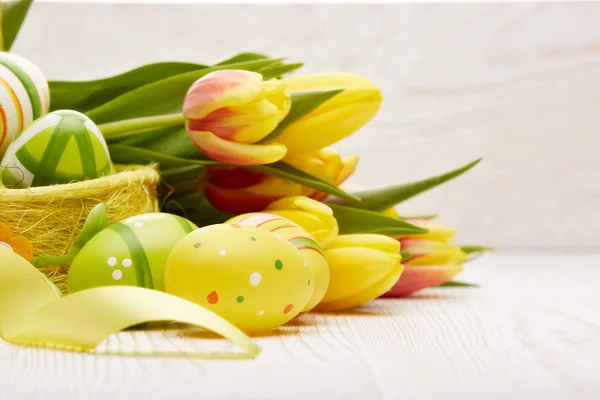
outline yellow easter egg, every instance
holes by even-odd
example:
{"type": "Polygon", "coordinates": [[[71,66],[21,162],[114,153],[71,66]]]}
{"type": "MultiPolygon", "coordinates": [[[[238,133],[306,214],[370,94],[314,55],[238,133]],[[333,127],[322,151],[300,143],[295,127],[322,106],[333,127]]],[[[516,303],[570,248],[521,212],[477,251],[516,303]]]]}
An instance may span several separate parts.
{"type": "Polygon", "coordinates": [[[322,248],[312,236],[297,224],[290,220],[274,214],[264,213],[250,213],[237,216],[225,222],[229,224],[236,224],[254,226],[268,231],[285,239],[299,251],[304,260],[315,276],[314,283],[314,291],[311,298],[302,311],[302,313],[308,312],[318,305],[325,295],[329,286],[330,274],[328,263],[322,248]]]}
{"type": "Polygon", "coordinates": [[[284,324],[294,318],[305,306],[311,298],[314,290],[314,276],[295,247],[286,240],[265,230],[249,226],[219,224],[198,229],[185,236],[174,248],[167,261],[165,280],[167,292],[199,304],[220,315],[244,331],[251,333],[264,332],[284,324]]]}

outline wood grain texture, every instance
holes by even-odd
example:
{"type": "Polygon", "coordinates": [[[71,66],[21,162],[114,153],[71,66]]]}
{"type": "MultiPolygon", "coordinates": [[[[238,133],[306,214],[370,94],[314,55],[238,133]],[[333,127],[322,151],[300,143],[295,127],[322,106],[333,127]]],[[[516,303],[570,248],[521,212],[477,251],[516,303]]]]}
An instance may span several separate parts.
{"type": "Polygon", "coordinates": [[[256,338],[264,350],[257,360],[207,360],[190,356],[189,351],[229,350],[228,342],[192,331],[167,330],[125,332],[112,336],[91,355],[15,347],[0,341],[0,399],[66,398],[70,399],[143,398],[156,399],[394,399],[487,398],[597,399],[600,395],[597,377],[600,372],[600,295],[597,289],[600,285],[600,253],[505,253],[499,252],[470,263],[463,279],[482,284],[480,288],[460,289],[437,289],[425,291],[411,299],[374,301],[351,312],[336,315],[310,314],[290,324],[273,336],[256,338]],[[173,351],[183,353],[180,357],[136,357],[126,356],[173,351]]]}
{"type": "Polygon", "coordinates": [[[363,186],[376,186],[419,178],[449,170],[483,155],[485,162],[463,178],[408,202],[400,209],[405,213],[440,213],[444,221],[460,227],[458,239],[466,243],[483,243],[498,247],[596,247],[600,245],[600,159],[598,155],[600,114],[600,3],[585,2],[534,4],[408,4],[338,5],[312,4],[281,5],[131,4],[54,4],[36,3],[14,50],[34,60],[50,78],[82,79],[111,75],[142,64],[162,60],[181,60],[208,62],[245,50],[258,51],[306,62],[305,72],[340,70],[364,74],[381,86],[385,99],[379,116],[360,133],[338,144],[343,154],[358,154],[363,158],[351,183],[363,186]]]}

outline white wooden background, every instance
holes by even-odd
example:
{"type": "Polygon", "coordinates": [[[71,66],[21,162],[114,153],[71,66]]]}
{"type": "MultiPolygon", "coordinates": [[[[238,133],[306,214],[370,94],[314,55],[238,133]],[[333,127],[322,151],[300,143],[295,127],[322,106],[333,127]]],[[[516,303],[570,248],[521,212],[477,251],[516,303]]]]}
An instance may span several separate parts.
{"type": "Polygon", "coordinates": [[[583,2],[536,4],[307,4],[285,5],[270,4],[218,5],[196,4],[83,4],[43,2],[36,4],[13,50],[33,59],[51,79],[78,79],[102,77],[158,60],[209,62],[246,50],[263,52],[305,62],[304,72],[339,70],[364,74],[381,86],[385,99],[380,115],[364,130],[337,146],[344,154],[361,154],[362,160],[352,183],[367,187],[414,179],[449,170],[483,155],[484,162],[465,177],[409,202],[401,210],[405,213],[441,213],[443,221],[459,226],[458,240],[464,243],[481,243],[499,247],[546,247],[575,248],[600,246],[600,22],[600,4],[583,2]]]}

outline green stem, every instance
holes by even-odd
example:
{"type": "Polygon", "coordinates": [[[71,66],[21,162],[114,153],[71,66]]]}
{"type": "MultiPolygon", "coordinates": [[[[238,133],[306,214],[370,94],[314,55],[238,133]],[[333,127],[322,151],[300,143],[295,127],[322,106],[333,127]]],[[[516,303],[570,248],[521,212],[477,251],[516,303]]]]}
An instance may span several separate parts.
{"type": "Polygon", "coordinates": [[[182,113],[177,113],[175,114],[169,114],[154,116],[137,118],[107,123],[98,125],[98,127],[106,139],[116,139],[131,136],[158,128],[164,128],[185,124],[185,118],[182,113]]]}
{"type": "Polygon", "coordinates": [[[69,254],[61,256],[38,256],[33,258],[31,262],[37,268],[50,265],[65,266],[70,266],[72,260],[69,254]]]}

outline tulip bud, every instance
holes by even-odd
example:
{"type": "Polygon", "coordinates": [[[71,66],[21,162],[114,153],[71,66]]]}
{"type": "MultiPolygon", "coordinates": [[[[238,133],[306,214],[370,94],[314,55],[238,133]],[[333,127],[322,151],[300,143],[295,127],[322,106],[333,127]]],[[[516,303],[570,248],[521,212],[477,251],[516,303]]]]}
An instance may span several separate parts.
{"type": "MultiPolygon", "coordinates": [[[[210,174],[204,186],[205,195],[212,205],[221,211],[233,213],[242,213],[262,211],[271,203],[285,197],[304,196],[320,200],[324,199],[327,195],[316,190],[288,180],[241,168],[233,168],[209,167],[210,174]]],[[[351,175],[358,161],[358,157],[350,157],[343,159],[334,149],[323,149],[316,153],[309,155],[296,156],[285,160],[295,167],[337,186],[351,175]]]]}
{"type": "Polygon", "coordinates": [[[452,239],[456,232],[455,228],[439,224],[429,220],[410,220],[409,223],[427,228],[428,232],[424,234],[402,236],[396,239],[401,243],[402,252],[410,252],[410,256],[402,261],[405,267],[404,272],[396,284],[382,297],[404,297],[423,289],[440,285],[451,280],[462,271],[462,264],[466,258],[466,253],[459,247],[448,242],[452,239]]]}
{"type": "Polygon", "coordinates": [[[322,246],[326,245],[329,241],[337,236],[339,230],[337,222],[330,207],[323,203],[306,197],[297,196],[285,198],[272,203],[267,207],[266,211],[272,214],[275,214],[288,219],[296,223],[313,236],[318,243],[322,246]]]}
{"type": "Polygon", "coordinates": [[[291,105],[290,97],[285,91],[285,85],[282,81],[274,79],[265,82],[259,73],[239,70],[220,70],[208,74],[196,81],[189,89],[184,99],[183,112],[186,119],[186,127],[190,137],[201,152],[216,160],[235,165],[256,165],[272,163],[282,159],[286,153],[286,147],[280,143],[264,144],[255,144],[274,130],[289,112],[291,105]]]}
{"type": "Polygon", "coordinates": [[[359,129],[372,119],[379,109],[382,98],[379,88],[366,78],[357,75],[346,73],[319,73],[317,74],[295,76],[284,79],[288,92],[292,93],[323,90],[345,89],[343,91],[325,102],[311,112],[289,126],[274,140],[285,145],[289,154],[298,154],[313,153],[345,138],[359,129]]]}
{"type": "MultiPolygon", "coordinates": [[[[286,157],[285,161],[293,166],[334,185],[339,186],[349,178],[353,173],[359,160],[358,156],[349,157],[342,159],[341,155],[335,150],[331,148],[324,148],[313,154],[305,154],[286,157]]],[[[321,192],[314,192],[306,195],[317,200],[322,200],[326,198],[328,194],[321,192]]]]}
{"type": "Polygon", "coordinates": [[[400,263],[400,245],[398,241],[382,235],[370,234],[350,234],[348,235],[340,235],[328,242],[325,253],[330,269],[330,285],[321,303],[315,309],[319,311],[336,311],[355,307],[367,302],[384,294],[395,284],[402,273],[403,267],[400,263]]]}

